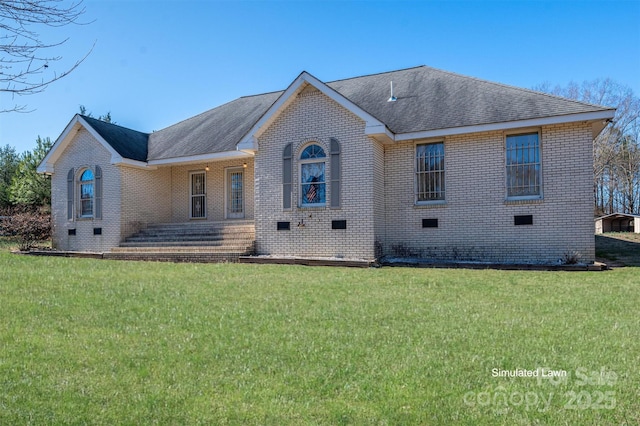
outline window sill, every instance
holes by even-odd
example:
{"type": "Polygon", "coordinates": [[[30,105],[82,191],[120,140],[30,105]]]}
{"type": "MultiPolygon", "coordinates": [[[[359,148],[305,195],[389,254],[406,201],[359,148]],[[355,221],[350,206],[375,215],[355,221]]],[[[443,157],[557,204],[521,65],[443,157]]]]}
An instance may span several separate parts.
{"type": "Polygon", "coordinates": [[[301,210],[311,210],[326,209],[328,205],[324,204],[311,204],[309,205],[302,205],[298,206],[298,209],[301,210]]]}
{"type": "Polygon", "coordinates": [[[447,203],[446,200],[439,200],[435,201],[415,202],[413,207],[418,209],[439,208],[446,207],[447,203]]]}
{"type": "Polygon", "coordinates": [[[542,204],[544,201],[543,197],[537,196],[535,197],[529,197],[509,198],[505,199],[504,204],[507,205],[534,204],[542,204]]]}

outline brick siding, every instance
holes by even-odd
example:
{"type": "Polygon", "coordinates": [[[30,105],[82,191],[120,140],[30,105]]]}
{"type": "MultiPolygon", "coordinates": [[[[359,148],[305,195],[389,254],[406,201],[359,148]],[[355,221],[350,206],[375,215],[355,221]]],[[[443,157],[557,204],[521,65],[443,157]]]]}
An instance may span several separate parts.
{"type": "Polygon", "coordinates": [[[370,259],[374,257],[374,226],[373,203],[374,158],[372,141],[364,135],[364,122],[318,91],[308,86],[281,114],[259,138],[259,149],[255,157],[256,240],[258,254],[294,256],[315,256],[370,259]],[[322,147],[327,155],[325,170],[326,192],[326,207],[301,208],[299,157],[304,147],[312,141],[322,147]],[[330,208],[331,192],[331,169],[329,160],[330,138],[336,138],[341,145],[341,208],[330,208]],[[293,195],[292,210],[283,210],[282,168],[284,147],[290,143],[293,147],[293,195]],[[347,220],[347,229],[332,229],[332,220],[347,220]],[[277,230],[278,221],[290,222],[290,230],[277,230]]]}
{"type": "Polygon", "coordinates": [[[88,132],[80,128],[55,165],[55,171],[52,177],[52,243],[55,248],[70,251],[88,251],[101,252],[118,245],[121,237],[120,221],[121,209],[121,172],[120,168],[111,164],[111,153],[103,146],[88,132]],[[103,193],[102,208],[102,219],[77,218],[78,200],[78,186],[79,172],[84,168],[90,168],[94,171],[97,164],[102,170],[103,193]],[[74,216],[73,220],[67,220],[67,173],[72,167],[75,172],[74,188],[75,192],[74,209],[74,216]],[[94,228],[102,228],[101,235],[94,235],[94,228]],[[75,235],[69,235],[69,229],[75,229],[75,235]]]}
{"type": "Polygon", "coordinates": [[[121,238],[123,239],[139,231],[151,223],[163,223],[171,221],[171,167],[166,167],[155,170],[146,170],[123,166],[121,171],[122,205],[121,238]]]}
{"type": "Polygon", "coordinates": [[[409,142],[386,147],[385,166],[386,236],[384,240],[384,254],[412,254],[431,259],[531,263],[552,263],[561,261],[566,254],[577,252],[583,262],[592,262],[595,256],[593,226],[593,212],[592,139],[590,126],[585,124],[565,124],[543,127],[540,132],[542,160],[543,200],[506,202],[505,137],[504,132],[488,132],[447,137],[443,139],[445,146],[446,203],[427,206],[416,206],[414,202],[414,171],[415,142],[409,142]],[[514,226],[514,215],[533,215],[533,225],[514,226]],[[421,228],[423,218],[438,219],[438,228],[421,228]]]}
{"type": "Polygon", "coordinates": [[[206,221],[221,221],[227,218],[225,210],[225,186],[227,170],[231,168],[244,169],[244,199],[245,219],[254,219],[254,171],[253,158],[228,160],[205,163],[171,167],[170,173],[171,177],[169,186],[171,193],[170,203],[172,207],[171,222],[186,222],[190,220],[190,172],[197,172],[205,172],[206,202],[206,221]],[[204,171],[208,164],[210,171],[204,171]],[[247,167],[243,168],[245,162],[247,167]]]}
{"type": "Polygon", "coordinates": [[[153,171],[110,165],[110,153],[83,128],[77,133],[56,164],[52,182],[53,242],[55,247],[65,250],[106,251],[148,223],[189,221],[189,172],[211,168],[206,172],[208,221],[225,220],[225,172],[230,167],[242,167],[244,161],[245,219],[255,219],[257,253],[284,256],[328,257],[372,259],[378,255],[414,255],[429,259],[527,263],[556,263],[575,251],[583,262],[594,261],[593,187],[591,126],[586,123],[559,124],[539,127],[542,159],[543,199],[519,202],[506,200],[505,133],[498,131],[451,136],[435,140],[406,142],[383,145],[365,135],[363,121],[309,85],[292,101],[258,138],[259,149],[254,159],[236,159],[184,166],[162,167],[153,171]],[[443,140],[445,151],[446,199],[444,203],[417,206],[414,201],[415,143],[443,140]],[[103,219],[67,219],[67,170],[100,165],[103,172],[103,219]],[[300,208],[300,153],[311,142],[321,145],[327,155],[325,169],[326,207],[300,208]],[[331,191],[330,138],[336,138],[341,146],[341,206],[330,209],[331,191]],[[293,149],[292,209],[283,209],[282,173],[283,149],[290,142],[293,149]],[[532,215],[533,225],[514,226],[515,215],[532,215]],[[422,228],[422,219],[438,219],[438,227],[422,228]],[[333,220],[346,220],[346,229],[332,229],[333,220]],[[290,230],[277,230],[278,222],[290,222],[290,230]],[[102,235],[93,235],[96,227],[102,228],[102,235]],[[68,235],[68,229],[76,229],[76,236],[68,235]]]}

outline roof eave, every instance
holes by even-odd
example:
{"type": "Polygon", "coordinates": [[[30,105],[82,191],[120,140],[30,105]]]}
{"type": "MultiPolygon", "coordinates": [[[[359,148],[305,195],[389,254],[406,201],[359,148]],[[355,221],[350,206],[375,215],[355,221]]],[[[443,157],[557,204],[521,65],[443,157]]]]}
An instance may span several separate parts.
{"type": "Polygon", "coordinates": [[[450,128],[396,134],[395,139],[397,142],[419,139],[457,135],[493,131],[508,130],[513,129],[576,122],[591,122],[593,126],[594,138],[600,133],[608,121],[614,117],[615,111],[614,109],[572,114],[503,122],[483,124],[450,128]],[[602,128],[598,129],[601,124],[602,128]]]}
{"type": "Polygon", "coordinates": [[[72,137],[69,137],[74,129],[77,131],[82,125],[79,121],[80,116],[77,113],[70,121],[60,135],[56,140],[36,169],[37,173],[50,175],[54,173],[54,167],[55,163],[70,141],[72,137]]]}
{"type": "Polygon", "coordinates": [[[147,162],[140,161],[121,157],[117,158],[112,157],[111,164],[118,165],[126,166],[139,169],[150,170],[156,170],[158,167],[151,165],[147,162]]]}
{"type": "Polygon", "coordinates": [[[228,151],[195,155],[180,157],[175,157],[158,159],[148,160],[148,166],[172,166],[183,165],[207,162],[207,161],[212,162],[231,159],[244,159],[253,157],[250,153],[237,150],[235,151],[228,151]]]}
{"type": "Polygon", "coordinates": [[[617,212],[613,213],[598,217],[593,220],[596,221],[611,218],[613,217],[618,218],[634,218],[632,219],[640,218],[640,215],[631,214],[625,213],[624,213],[617,212]]]}

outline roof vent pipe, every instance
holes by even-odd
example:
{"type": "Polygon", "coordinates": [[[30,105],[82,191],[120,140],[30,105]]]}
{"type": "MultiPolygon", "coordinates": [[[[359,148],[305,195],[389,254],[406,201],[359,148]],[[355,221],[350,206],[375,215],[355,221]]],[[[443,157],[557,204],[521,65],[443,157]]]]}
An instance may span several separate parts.
{"type": "Polygon", "coordinates": [[[390,98],[386,101],[389,102],[394,102],[398,99],[393,95],[393,83],[391,80],[390,85],[390,98]]]}

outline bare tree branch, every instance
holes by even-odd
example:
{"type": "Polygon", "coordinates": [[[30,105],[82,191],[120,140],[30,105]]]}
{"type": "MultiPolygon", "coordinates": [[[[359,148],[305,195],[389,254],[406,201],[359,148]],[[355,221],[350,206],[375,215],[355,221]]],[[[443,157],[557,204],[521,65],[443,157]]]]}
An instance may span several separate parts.
{"type": "Polygon", "coordinates": [[[565,87],[551,87],[549,83],[541,84],[533,89],[597,105],[604,105],[616,107],[616,112],[613,122],[609,124],[594,141],[594,178],[595,210],[598,215],[619,211],[638,214],[640,203],[640,100],[631,89],[610,79],[599,79],[578,84],[572,81],[565,87]]]}
{"type": "MultiPolygon", "coordinates": [[[[17,96],[33,95],[44,91],[48,85],[67,76],[73,71],[86,59],[93,49],[72,65],[61,72],[53,72],[53,76],[45,76],[45,72],[56,62],[63,58],[49,52],[67,42],[68,38],[52,42],[45,42],[41,38],[38,30],[44,26],[51,27],[62,27],[73,24],[86,25],[87,23],[80,22],[80,17],[86,12],[81,0],[74,1],[67,5],[65,0],[0,0],[0,93],[10,93],[12,101],[17,96]]],[[[28,112],[25,105],[16,104],[10,108],[0,108],[0,112],[28,112]]]]}

